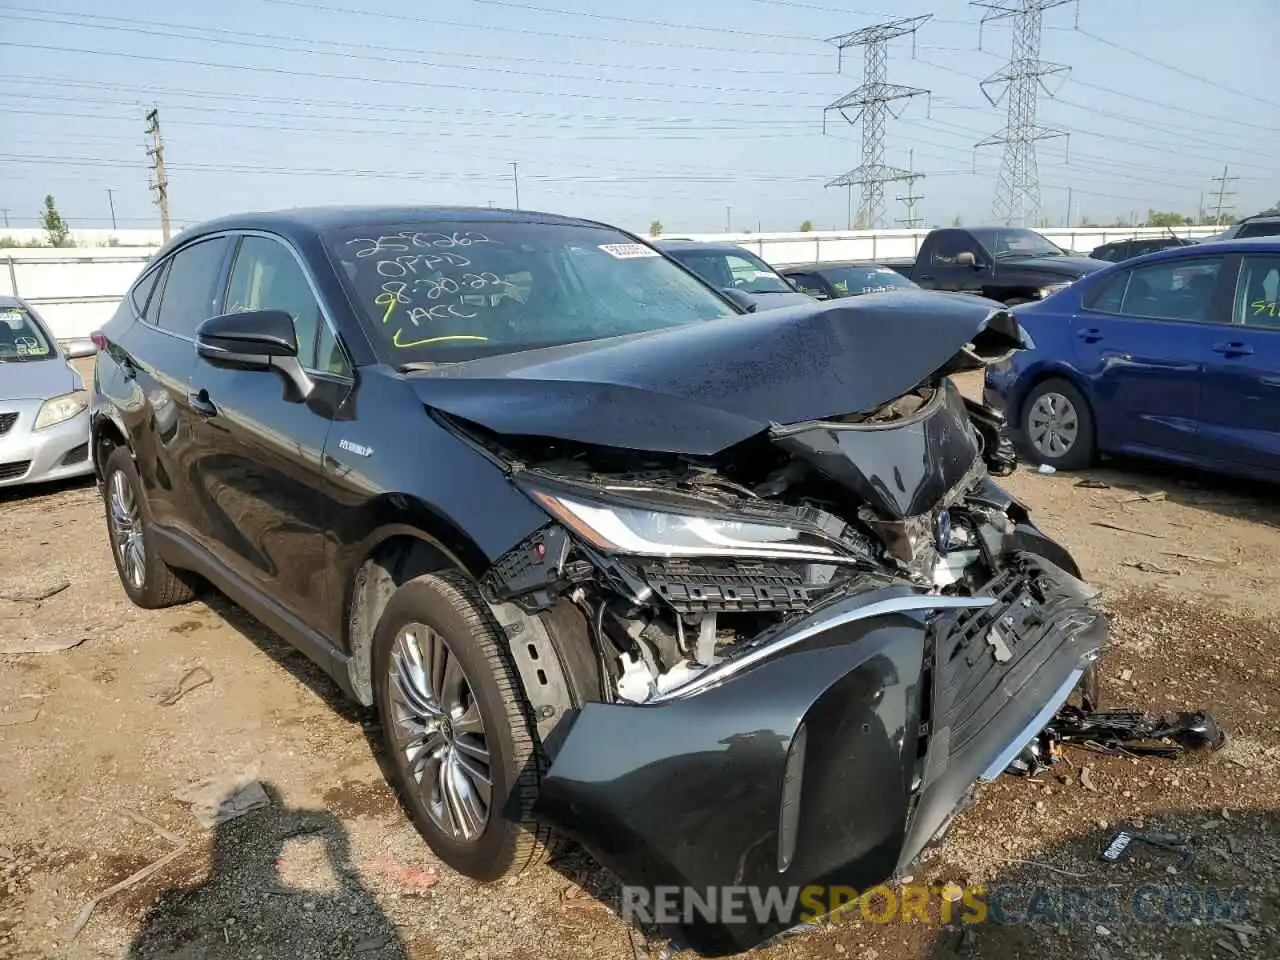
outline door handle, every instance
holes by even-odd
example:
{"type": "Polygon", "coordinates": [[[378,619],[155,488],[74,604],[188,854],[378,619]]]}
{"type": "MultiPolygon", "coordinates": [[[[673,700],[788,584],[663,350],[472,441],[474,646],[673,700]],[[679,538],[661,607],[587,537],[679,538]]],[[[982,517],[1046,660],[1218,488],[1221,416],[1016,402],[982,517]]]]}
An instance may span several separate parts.
{"type": "Polygon", "coordinates": [[[1213,351],[1228,356],[1240,356],[1251,355],[1253,351],[1251,346],[1238,341],[1216,343],[1212,346],[1213,351]]]}
{"type": "Polygon", "coordinates": [[[931,281],[935,279],[935,275],[920,275],[914,278],[918,281],[931,281]]]}
{"type": "Polygon", "coordinates": [[[203,418],[209,418],[217,416],[218,412],[217,408],[210,398],[207,390],[202,389],[198,392],[188,394],[188,400],[192,408],[203,418]]]}
{"type": "Polygon", "coordinates": [[[1077,337],[1088,343],[1093,343],[1102,339],[1102,332],[1097,328],[1086,328],[1077,332],[1077,337]]]}

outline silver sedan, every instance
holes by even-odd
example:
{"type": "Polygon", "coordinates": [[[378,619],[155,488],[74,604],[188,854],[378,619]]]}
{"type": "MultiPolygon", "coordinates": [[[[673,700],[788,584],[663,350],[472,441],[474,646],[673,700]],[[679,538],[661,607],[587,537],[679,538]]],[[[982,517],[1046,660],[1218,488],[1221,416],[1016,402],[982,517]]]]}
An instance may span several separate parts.
{"type": "Polygon", "coordinates": [[[59,345],[34,310],[21,299],[0,295],[0,487],[62,479],[92,473],[93,467],[88,448],[90,434],[86,389],[69,360],[94,354],[91,342],[78,342],[66,349],[59,345]]]}

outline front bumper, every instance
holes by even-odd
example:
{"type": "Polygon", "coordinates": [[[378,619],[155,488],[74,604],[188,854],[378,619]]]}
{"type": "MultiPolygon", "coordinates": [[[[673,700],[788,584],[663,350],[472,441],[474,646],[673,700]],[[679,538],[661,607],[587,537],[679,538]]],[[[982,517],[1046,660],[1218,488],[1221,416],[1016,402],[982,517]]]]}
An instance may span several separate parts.
{"type": "Polygon", "coordinates": [[[93,466],[89,454],[89,414],[86,409],[67,421],[36,431],[31,429],[41,405],[37,399],[0,403],[0,411],[18,414],[16,419],[0,437],[0,487],[65,479],[93,473],[93,466]]]}
{"type": "MultiPolygon", "coordinates": [[[[543,781],[536,814],[581,843],[628,886],[667,896],[720,899],[726,888],[747,889],[746,903],[785,905],[788,892],[814,886],[866,889],[902,871],[943,828],[975,781],[1038,734],[1040,718],[1055,711],[1101,646],[1106,622],[1087,605],[1083,584],[1044,559],[1019,553],[982,596],[961,607],[896,586],[838,599],[749,650],[753,663],[688,696],[646,705],[588,703],[576,718],[543,781]]],[[[791,897],[792,908],[712,914],[685,905],[671,932],[707,956],[747,950],[802,920],[798,898],[791,897]]]]}

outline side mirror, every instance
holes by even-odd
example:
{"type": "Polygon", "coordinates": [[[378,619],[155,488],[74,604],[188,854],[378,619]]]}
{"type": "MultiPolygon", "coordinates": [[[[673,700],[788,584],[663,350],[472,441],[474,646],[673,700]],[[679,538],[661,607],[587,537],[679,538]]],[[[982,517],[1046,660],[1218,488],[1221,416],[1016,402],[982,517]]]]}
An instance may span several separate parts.
{"type": "Polygon", "coordinates": [[[974,254],[970,251],[962,251],[956,255],[956,264],[970,267],[976,269],[978,265],[974,254]]]}
{"type": "Polygon", "coordinates": [[[722,294],[728,299],[746,312],[755,312],[758,308],[758,302],[748,294],[738,289],[730,287],[721,289],[722,294]]]}
{"type": "Polygon", "coordinates": [[[204,321],[196,330],[196,349],[199,356],[215,366],[253,370],[278,369],[296,388],[303,399],[310,394],[314,384],[298,362],[298,348],[293,320],[288,312],[276,310],[262,310],[221,315],[204,321]]]}
{"type": "Polygon", "coordinates": [[[58,343],[67,359],[83,359],[95,356],[97,352],[97,347],[91,338],[75,338],[58,343]]]}

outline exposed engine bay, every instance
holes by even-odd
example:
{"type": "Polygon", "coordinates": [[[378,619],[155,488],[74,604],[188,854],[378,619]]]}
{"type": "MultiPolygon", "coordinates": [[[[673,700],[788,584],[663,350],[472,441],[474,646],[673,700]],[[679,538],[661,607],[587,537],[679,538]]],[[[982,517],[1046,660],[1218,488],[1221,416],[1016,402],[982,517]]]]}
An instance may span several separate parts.
{"type": "MultiPolygon", "coordinates": [[[[992,483],[989,472],[1009,473],[1015,463],[997,413],[963,398],[948,379],[937,377],[868,413],[773,428],[711,458],[642,453],[561,440],[497,437],[467,425],[468,434],[509,465],[513,477],[563,522],[546,528],[496,565],[484,583],[494,600],[516,602],[530,614],[571,602],[590,623],[606,701],[644,703],[671,696],[747,643],[822,605],[823,599],[900,584],[938,595],[968,596],[993,579],[1020,534],[1032,535],[1024,508],[992,483]]],[[[1047,540],[1044,548],[1074,573],[1072,562],[1047,540]]]]}

